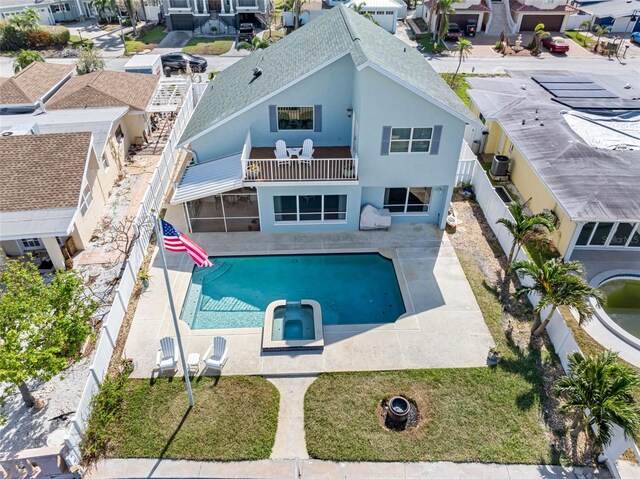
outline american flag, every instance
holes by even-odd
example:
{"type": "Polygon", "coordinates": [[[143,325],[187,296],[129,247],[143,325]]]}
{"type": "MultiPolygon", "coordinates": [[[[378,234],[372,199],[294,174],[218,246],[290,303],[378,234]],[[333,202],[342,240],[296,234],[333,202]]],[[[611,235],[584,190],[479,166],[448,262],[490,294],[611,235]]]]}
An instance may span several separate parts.
{"type": "Polygon", "coordinates": [[[167,250],[174,252],[187,252],[196,264],[201,267],[210,267],[214,265],[208,258],[207,252],[201,247],[166,221],[161,220],[164,245],[167,250]]]}

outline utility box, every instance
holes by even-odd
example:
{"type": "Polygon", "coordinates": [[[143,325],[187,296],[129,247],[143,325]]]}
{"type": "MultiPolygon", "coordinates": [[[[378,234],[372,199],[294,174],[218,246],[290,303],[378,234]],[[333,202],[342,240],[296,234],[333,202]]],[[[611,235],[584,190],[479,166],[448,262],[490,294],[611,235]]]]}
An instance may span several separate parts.
{"type": "Polygon", "coordinates": [[[490,171],[493,177],[502,177],[507,176],[510,160],[508,156],[502,155],[495,155],[492,163],[490,171]]]}
{"type": "Polygon", "coordinates": [[[134,73],[141,73],[159,75],[162,73],[162,63],[160,55],[144,54],[139,54],[133,56],[124,67],[125,72],[134,73]]]}

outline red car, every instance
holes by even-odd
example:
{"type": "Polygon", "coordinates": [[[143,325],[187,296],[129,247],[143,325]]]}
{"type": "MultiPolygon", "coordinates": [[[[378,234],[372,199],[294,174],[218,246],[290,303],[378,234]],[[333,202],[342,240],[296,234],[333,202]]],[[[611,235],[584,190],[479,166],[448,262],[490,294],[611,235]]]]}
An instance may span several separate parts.
{"type": "Polygon", "coordinates": [[[565,53],[569,51],[569,44],[561,37],[555,37],[547,36],[542,39],[542,43],[544,47],[548,48],[550,52],[555,53],[565,53]]]}

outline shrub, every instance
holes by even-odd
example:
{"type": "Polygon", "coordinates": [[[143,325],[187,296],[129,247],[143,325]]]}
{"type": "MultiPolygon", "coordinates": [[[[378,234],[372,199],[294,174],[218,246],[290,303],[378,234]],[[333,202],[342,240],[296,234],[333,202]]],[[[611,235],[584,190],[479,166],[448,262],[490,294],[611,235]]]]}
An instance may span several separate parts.
{"type": "Polygon", "coordinates": [[[27,36],[25,31],[18,29],[12,25],[4,25],[0,31],[0,50],[5,51],[10,51],[19,50],[27,47],[27,36]]]}
{"type": "Polygon", "coordinates": [[[50,34],[51,40],[52,45],[60,45],[65,46],[70,40],[70,32],[68,28],[61,26],[46,26],[42,28],[50,34]]]}
{"type": "Polygon", "coordinates": [[[41,29],[33,30],[26,31],[27,45],[28,43],[29,48],[40,49],[46,48],[50,46],[52,42],[51,36],[47,30],[41,29]]]}
{"type": "Polygon", "coordinates": [[[82,75],[96,71],[103,70],[105,66],[103,58],[98,50],[88,49],[81,49],[80,55],[76,63],[76,68],[78,75],[82,75]]]}
{"type": "Polygon", "coordinates": [[[39,52],[31,50],[21,50],[19,54],[16,56],[14,64],[14,72],[16,73],[25,68],[32,63],[37,61],[44,62],[44,60],[42,56],[39,52]]]}

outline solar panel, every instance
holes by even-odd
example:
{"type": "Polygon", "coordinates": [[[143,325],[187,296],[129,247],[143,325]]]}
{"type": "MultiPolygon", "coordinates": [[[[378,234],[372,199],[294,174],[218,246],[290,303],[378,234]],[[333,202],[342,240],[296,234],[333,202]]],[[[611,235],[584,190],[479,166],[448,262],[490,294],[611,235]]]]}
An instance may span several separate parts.
{"type": "Polygon", "coordinates": [[[542,75],[532,77],[532,79],[538,83],[593,83],[593,81],[585,77],[581,76],[575,76],[569,75],[565,76],[559,75],[542,75]]]}
{"type": "Polygon", "coordinates": [[[593,83],[541,83],[540,85],[544,88],[548,90],[605,90],[605,88],[597,84],[593,83]]]}
{"type": "Polygon", "coordinates": [[[548,90],[553,96],[560,98],[600,98],[598,99],[607,98],[618,98],[618,96],[612,93],[607,90],[548,90]]]}

